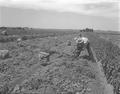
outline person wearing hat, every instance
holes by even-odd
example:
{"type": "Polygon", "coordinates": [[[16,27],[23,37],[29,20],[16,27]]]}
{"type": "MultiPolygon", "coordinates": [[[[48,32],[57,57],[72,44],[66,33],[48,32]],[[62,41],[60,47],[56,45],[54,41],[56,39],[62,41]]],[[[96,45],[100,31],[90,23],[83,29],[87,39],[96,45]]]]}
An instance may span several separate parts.
{"type": "Polygon", "coordinates": [[[81,53],[81,51],[87,49],[89,56],[91,55],[90,43],[87,37],[83,37],[82,34],[79,34],[79,36],[74,38],[74,39],[76,43],[76,49],[75,56],[78,57],[81,53]]]}

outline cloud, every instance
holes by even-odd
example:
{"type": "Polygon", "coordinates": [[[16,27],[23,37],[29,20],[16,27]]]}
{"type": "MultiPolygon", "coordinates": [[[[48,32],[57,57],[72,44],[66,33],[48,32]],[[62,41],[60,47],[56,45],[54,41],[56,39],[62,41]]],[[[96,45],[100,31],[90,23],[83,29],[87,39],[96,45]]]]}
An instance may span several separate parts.
{"type": "Polygon", "coordinates": [[[71,12],[83,14],[90,15],[98,16],[113,17],[118,17],[119,15],[120,4],[119,0],[0,0],[0,6],[12,7],[16,7],[29,9],[33,9],[37,10],[41,9],[46,10],[51,10],[61,12],[71,12]]]}

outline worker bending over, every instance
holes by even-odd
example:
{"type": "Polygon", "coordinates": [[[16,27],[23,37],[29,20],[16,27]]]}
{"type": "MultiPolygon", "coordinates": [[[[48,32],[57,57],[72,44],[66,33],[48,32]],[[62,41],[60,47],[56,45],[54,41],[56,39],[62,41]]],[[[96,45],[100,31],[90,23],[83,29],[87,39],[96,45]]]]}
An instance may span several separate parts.
{"type": "Polygon", "coordinates": [[[85,50],[86,48],[89,55],[90,58],[92,56],[93,58],[93,55],[90,47],[90,43],[87,37],[84,37],[80,34],[79,36],[74,38],[74,39],[76,42],[75,56],[76,57],[78,57],[81,53],[81,51],[85,50]]]}

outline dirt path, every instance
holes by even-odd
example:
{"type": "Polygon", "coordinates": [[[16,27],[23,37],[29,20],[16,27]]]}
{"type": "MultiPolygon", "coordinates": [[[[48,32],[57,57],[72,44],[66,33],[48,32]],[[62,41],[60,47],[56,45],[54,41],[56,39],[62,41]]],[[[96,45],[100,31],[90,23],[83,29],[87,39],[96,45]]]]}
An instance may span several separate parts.
{"type": "Polygon", "coordinates": [[[95,66],[96,70],[99,75],[98,76],[99,81],[100,79],[102,86],[103,84],[104,90],[104,94],[114,94],[113,91],[113,86],[107,83],[107,80],[104,73],[102,66],[101,61],[97,61],[96,55],[95,54],[93,50],[92,51],[94,55],[93,54],[95,61],[96,59],[96,65],[95,66]]]}
{"type": "Polygon", "coordinates": [[[105,87],[105,94],[113,94],[113,89],[112,85],[108,84],[104,73],[102,67],[101,62],[97,62],[98,66],[99,73],[99,77],[102,83],[105,87]]]}

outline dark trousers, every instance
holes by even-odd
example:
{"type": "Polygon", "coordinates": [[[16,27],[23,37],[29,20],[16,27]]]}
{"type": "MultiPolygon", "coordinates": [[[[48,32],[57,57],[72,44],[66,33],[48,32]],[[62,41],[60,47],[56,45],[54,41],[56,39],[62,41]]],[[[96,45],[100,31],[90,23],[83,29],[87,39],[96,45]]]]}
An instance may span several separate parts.
{"type": "Polygon", "coordinates": [[[90,43],[88,42],[87,44],[81,43],[83,44],[77,44],[77,47],[75,53],[75,58],[79,57],[79,55],[80,55],[82,50],[87,49],[87,51],[89,55],[89,59],[90,59],[95,62],[96,62],[96,60],[94,56],[94,54],[91,47],[90,48],[90,43]]]}
{"type": "Polygon", "coordinates": [[[90,57],[91,53],[92,55],[92,51],[90,47],[90,43],[88,43],[86,47],[86,48],[90,57]]]}
{"type": "Polygon", "coordinates": [[[89,42],[86,44],[83,43],[77,44],[76,57],[78,57],[81,53],[82,50],[87,49],[87,51],[90,57],[92,53],[90,46],[90,43],[89,42]]]}
{"type": "Polygon", "coordinates": [[[79,43],[78,42],[77,47],[75,51],[75,57],[78,57],[81,53],[82,49],[83,51],[84,43],[79,43]]]}

